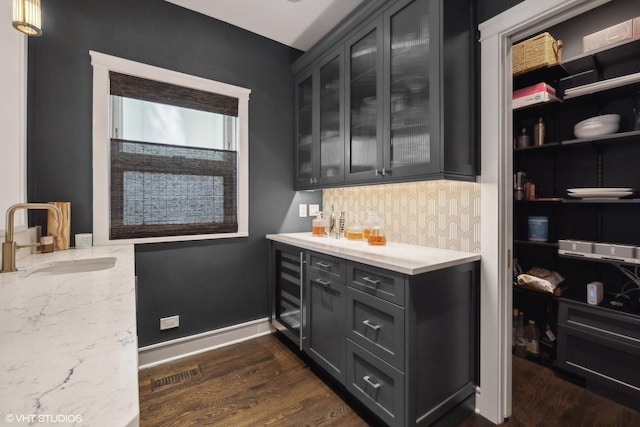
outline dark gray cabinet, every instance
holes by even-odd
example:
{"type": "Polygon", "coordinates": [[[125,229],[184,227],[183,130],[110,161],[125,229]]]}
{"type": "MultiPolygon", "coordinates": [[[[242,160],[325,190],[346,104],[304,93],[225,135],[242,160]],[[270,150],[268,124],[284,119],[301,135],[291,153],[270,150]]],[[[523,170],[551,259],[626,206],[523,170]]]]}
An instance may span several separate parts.
{"type": "Polygon", "coordinates": [[[344,385],[345,376],[345,337],[344,328],[346,309],[345,262],[329,256],[308,252],[307,256],[306,297],[307,317],[303,345],[305,352],[327,372],[344,385]]]}
{"type": "Polygon", "coordinates": [[[272,292],[280,293],[278,284],[291,276],[304,278],[301,306],[302,349],[318,366],[342,385],[345,391],[364,405],[384,423],[390,426],[455,425],[474,411],[476,387],[479,383],[479,262],[472,262],[416,275],[408,275],[308,250],[300,250],[273,242],[272,260],[275,264],[272,277],[272,292]],[[289,267],[283,269],[282,264],[295,266],[298,252],[303,251],[304,267],[300,274],[290,274],[289,267]]]}
{"type": "MultiPolygon", "coordinates": [[[[341,173],[328,180],[303,177],[296,180],[296,188],[317,188],[355,183],[371,183],[388,181],[447,178],[473,180],[477,172],[476,85],[476,39],[474,2],[470,0],[399,0],[367,2],[330,37],[332,44],[320,43],[292,65],[298,81],[296,91],[307,91],[306,78],[327,61],[326,50],[343,51],[344,67],[341,82],[344,86],[339,109],[344,124],[340,136],[344,149],[341,173]]],[[[313,131],[311,139],[304,131],[306,114],[300,102],[296,107],[298,111],[298,153],[306,141],[320,147],[321,130],[313,131]]],[[[313,93],[318,100],[325,86],[318,84],[313,93]]],[[[299,163],[296,170],[307,170],[299,163]]],[[[307,159],[298,155],[298,163],[307,159]]]]}
{"type": "Polygon", "coordinates": [[[382,420],[390,426],[410,426],[429,425],[442,421],[446,424],[457,410],[475,399],[475,389],[478,382],[479,309],[478,290],[478,263],[471,263],[413,276],[405,275],[356,263],[349,263],[347,267],[347,389],[382,420]]]}
{"type": "Polygon", "coordinates": [[[640,337],[640,317],[562,298],[559,303],[558,336],[558,366],[586,379],[586,387],[640,411],[640,337]]]}
{"type": "Polygon", "coordinates": [[[295,184],[296,188],[307,188],[338,183],[344,181],[344,128],[343,97],[344,87],[343,72],[344,68],[342,50],[337,50],[329,53],[319,60],[309,71],[296,77],[296,171],[295,184]]]}

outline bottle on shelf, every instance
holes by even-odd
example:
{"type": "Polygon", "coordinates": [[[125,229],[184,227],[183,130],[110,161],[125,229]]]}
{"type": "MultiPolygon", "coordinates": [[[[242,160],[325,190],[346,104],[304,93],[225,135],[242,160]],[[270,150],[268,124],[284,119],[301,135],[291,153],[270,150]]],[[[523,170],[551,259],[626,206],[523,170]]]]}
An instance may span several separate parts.
{"type": "Polygon", "coordinates": [[[553,317],[553,313],[551,303],[548,303],[547,308],[547,315],[546,319],[545,332],[541,335],[540,342],[540,357],[542,361],[549,364],[553,364],[555,359],[556,345],[556,337],[552,330],[551,324],[554,324],[553,317]]]}
{"type": "Polygon", "coordinates": [[[534,320],[530,320],[525,330],[526,346],[526,354],[535,357],[539,357],[539,352],[540,332],[534,320]]]}
{"type": "Polygon", "coordinates": [[[516,148],[524,148],[530,146],[530,138],[525,127],[523,127],[521,131],[521,134],[517,137],[517,141],[516,148]]]}
{"type": "Polygon", "coordinates": [[[545,124],[542,117],[539,117],[538,121],[534,124],[533,133],[534,141],[534,145],[539,146],[544,144],[545,134],[545,124]]]}
{"type": "Polygon", "coordinates": [[[525,331],[524,316],[524,312],[521,311],[518,316],[518,320],[516,328],[516,341],[515,348],[514,352],[516,356],[522,357],[526,357],[526,344],[525,331]]]}
{"type": "Polygon", "coordinates": [[[525,329],[525,337],[527,341],[527,356],[540,357],[540,330],[536,324],[535,320],[529,320],[529,323],[525,329]]]}

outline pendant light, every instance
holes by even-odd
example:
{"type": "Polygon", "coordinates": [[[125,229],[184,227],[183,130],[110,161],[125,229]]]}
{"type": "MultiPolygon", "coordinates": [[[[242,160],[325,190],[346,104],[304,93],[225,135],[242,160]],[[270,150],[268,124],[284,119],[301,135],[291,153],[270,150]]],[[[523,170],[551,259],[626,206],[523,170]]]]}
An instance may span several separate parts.
{"type": "Polygon", "coordinates": [[[38,36],[42,35],[41,22],[41,9],[40,0],[13,0],[13,27],[19,31],[31,36],[38,36]]]}

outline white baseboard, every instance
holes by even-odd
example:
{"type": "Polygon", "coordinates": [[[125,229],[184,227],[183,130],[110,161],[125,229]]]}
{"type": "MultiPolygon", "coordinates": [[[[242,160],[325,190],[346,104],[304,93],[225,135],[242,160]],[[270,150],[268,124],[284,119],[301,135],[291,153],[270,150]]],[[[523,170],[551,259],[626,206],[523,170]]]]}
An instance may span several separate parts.
{"type": "Polygon", "coordinates": [[[138,359],[139,369],[147,368],[201,353],[272,333],[274,329],[269,322],[268,318],[264,318],[220,329],[139,348],[138,359]]]}

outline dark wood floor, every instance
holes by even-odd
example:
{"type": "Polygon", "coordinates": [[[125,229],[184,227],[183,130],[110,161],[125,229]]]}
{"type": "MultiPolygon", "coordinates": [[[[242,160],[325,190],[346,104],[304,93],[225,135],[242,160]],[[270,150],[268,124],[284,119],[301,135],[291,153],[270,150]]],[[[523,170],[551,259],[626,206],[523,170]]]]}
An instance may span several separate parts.
{"type": "MultiPolygon", "coordinates": [[[[286,426],[366,426],[373,423],[366,413],[354,410],[315,374],[305,363],[277,338],[270,335],[156,367],[141,370],[139,376],[141,426],[250,426],[263,425],[286,426]]],[[[640,426],[640,413],[610,401],[583,388],[557,377],[552,370],[523,359],[513,357],[513,415],[503,426],[508,427],[531,426],[549,427],[600,426],[640,426]]],[[[474,415],[465,421],[460,427],[486,427],[494,425],[480,416],[474,415]]]]}

